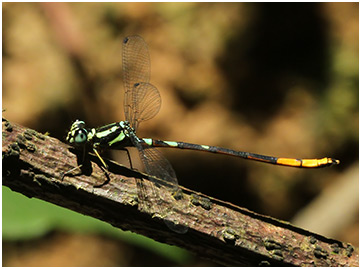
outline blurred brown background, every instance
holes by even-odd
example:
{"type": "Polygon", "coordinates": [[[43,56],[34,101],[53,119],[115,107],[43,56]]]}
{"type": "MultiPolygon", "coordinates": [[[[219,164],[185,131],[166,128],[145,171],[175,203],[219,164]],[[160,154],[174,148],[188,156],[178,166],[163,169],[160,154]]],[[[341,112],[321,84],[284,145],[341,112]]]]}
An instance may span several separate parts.
{"type": "MultiPolygon", "coordinates": [[[[73,120],[81,118],[91,126],[99,126],[124,119],[123,110],[123,90],[121,58],[122,39],[128,35],[140,34],[149,46],[152,65],[151,83],[157,86],[162,96],[162,106],[158,115],[148,122],[142,123],[138,132],[139,136],[212,145],[280,157],[312,158],[333,157],[342,161],[338,167],[306,170],[275,166],[224,156],[180,150],[163,150],[177,173],[179,184],[263,214],[289,221],[303,228],[358,246],[358,132],[359,38],[358,3],[97,3],[3,3],[3,106],[5,118],[63,140],[73,120]]],[[[121,240],[99,233],[79,233],[71,229],[58,229],[26,239],[10,237],[3,226],[3,265],[8,266],[139,266],[185,265],[189,266],[212,265],[213,263],[188,255],[176,262],[165,255],[154,255],[152,247],[121,240]]],[[[9,215],[3,212],[3,225],[9,215]]],[[[3,199],[3,206],[13,203],[3,199]]]]}

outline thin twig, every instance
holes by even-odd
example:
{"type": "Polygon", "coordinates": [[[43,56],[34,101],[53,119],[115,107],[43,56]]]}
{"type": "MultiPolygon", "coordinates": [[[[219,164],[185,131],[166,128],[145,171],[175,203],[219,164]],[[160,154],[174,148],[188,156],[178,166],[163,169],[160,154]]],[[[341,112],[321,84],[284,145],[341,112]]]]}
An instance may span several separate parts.
{"type": "Polygon", "coordinates": [[[358,250],[348,244],[318,235],[270,217],[264,216],[222,201],[207,196],[182,187],[183,195],[170,193],[165,187],[159,188],[158,197],[149,192],[146,197],[138,197],[137,181],[142,180],[143,188],[150,189],[152,182],[148,180],[146,175],[133,171],[108,160],[110,179],[105,185],[106,176],[100,167],[96,158],[89,156],[91,162],[78,175],[66,176],[62,180],[61,175],[78,165],[76,156],[67,145],[56,139],[26,128],[3,119],[3,142],[2,146],[3,162],[3,184],[29,197],[35,197],[105,221],[124,230],[129,230],[152,238],[158,241],[182,247],[198,255],[224,265],[237,266],[256,266],[260,265],[285,266],[358,266],[358,250]],[[188,232],[183,234],[173,232],[163,223],[164,218],[169,222],[188,226],[188,232]],[[139,206],[144,203],[140,199],[146,199],[149,205],[155,204],[160,211],[156,213],[152,206],[139,206]]]}

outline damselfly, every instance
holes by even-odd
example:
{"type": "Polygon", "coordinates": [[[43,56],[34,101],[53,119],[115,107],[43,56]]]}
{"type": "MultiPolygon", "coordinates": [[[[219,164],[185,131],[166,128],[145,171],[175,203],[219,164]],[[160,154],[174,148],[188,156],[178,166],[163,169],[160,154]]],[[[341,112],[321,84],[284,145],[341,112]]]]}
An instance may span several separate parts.
{"type": "MultiPolygon", "coordinates": [[[[215,153],[219,153],[272,164],[279,165],[303,168],[313,168],[329,166],[335,164],[339,164],[339,160],[327,157],[319,159],[305,159],[283,158],[268,156],[218,147],[181,142],[157,140],[149,138],[139,138],[136,133],[140,123],[152,118],[158,113],[161,103],[161,98],[159,92],[155,86],[150,83],[150,58],[147,43],[139,36],[131,36],[124,39],[123,44],[123,75],[125,91],[124,107],[125,117],[125,121],[117,122],[98,128],[86,129],[84,121],[76,120],[72,125],[66,139],[69,144],[79,147],[89,146],[101,161],[105,168],[107,167],[104,161],[99,154],[97,150],[110,149],[124,149],[127,147],[136,147],[143,163],[147,174],[155,181],[156,178],[161,179],[170,185],[168,186],[178,187],[178,182],[174,170],[170,164],[154,147],[164,147],[197,150],[215,153]]],[[[170,228],[178,232],[182,231],[169,224],[170,228]]]]}

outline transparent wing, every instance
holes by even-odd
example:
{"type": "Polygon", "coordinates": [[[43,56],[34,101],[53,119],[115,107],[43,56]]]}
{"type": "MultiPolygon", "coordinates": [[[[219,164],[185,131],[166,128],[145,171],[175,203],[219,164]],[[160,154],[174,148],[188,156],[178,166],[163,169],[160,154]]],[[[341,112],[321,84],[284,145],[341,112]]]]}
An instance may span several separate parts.
{"type": "MultiPolygon", "coordinates": [[[[123,44],[123,76],[125,91],[124,105],[125,117],[135,131],[138,127],[140,122],[147,120],[153,117],[158,113],[161,103],[161,98],[159,92],[156,87],[149,83],[150,77],[150,60],[148,48],[144,40],[138,36],[131,36],[124,39],[123,44]]],[[[153,148],[141,145],[136,135],[130,137],[134,146],[138,149],[141,159],[145,167],[146,172],[153,183],[151,190],[155,197],[159,197],[157,186],[161,185],[174,190],[179,190],[178,182],[174,171],[170,163],[163,157],[159,151],[153,148]]],[[[172,230],[178,233],[185,233],[188,228],[184,225],[178,225],[169,220],[165,220],[166,225],[172,230]]],[[[141,202],[146,202],[147,190],[141,180],[137,182],[139,189],[139,195],[141,202]]],[[[155,211],[162,214],[157,207],[155,211]]],[[[152,207],[157,205],[149,205],[152,207]]]]}
{"type": "Polygon", "coordinates": [[[161,99],[160,94],[156,87],[149,83],[136,83],[133,88],[132,94],[131,95],[132,99],[131,99],[127,109],[128,113],[126,120],[129,121],[134,130],[137,130],[140,122],[148,120],[152,118],[159,112],[161,104],[161,99]]]}
{"type": "Polygon", "coordinates": [[[149,83],[150,77],[150,58],[147,43],[139,36],[131,36],[124,39],[123,44],[123,76],[125,92],[124,104],[125,116],[126,120],[130,122],[131,126],[136,129],[141,121],[147,120],[153,117],[159,112],[161,99],[158,91],[155,86],[154,86],[149,83]]]}
{"type": "MultiPolygon", "coordinates": [[[[172,190],[175,192],[179,189],[177,178],[175,173],[171,165],[168,161],[157,149],[149,147],[143,146],[138,142],[135,141],[134,145],[135,144],[139,152],[139,154],[145,167],[146,172],[149,176],[150,180],[154,183],[151,191],[155,197],[159,197],[158,190],[156,186],[163,186],[172,190]]],[[[175,223],[164,218],[164,221],[168,228],[178,233],[183,234],[188,231],[188,226],[180,224],[175,224],[175,223]]],[[[141,180],[137,182],[139,191],[138,195],[139,195],[141,202],[146,202],[147,191],[141,180]]],[[[148,205],[153,208],[155,213],[156,212],[163,215],[157,206],[158,205],[148,205]]]]}
{"type": "Polygon", "coordinates": [[[143,148],[141,156],[143,162],[145,166],[146,170],[148,174],[155,177],[161,180],[153,179],[157,185],[162,185],[175,190],[178,188],[178,182],[174,170],[169,162],[157,149],[153,148],[143,148]]]}

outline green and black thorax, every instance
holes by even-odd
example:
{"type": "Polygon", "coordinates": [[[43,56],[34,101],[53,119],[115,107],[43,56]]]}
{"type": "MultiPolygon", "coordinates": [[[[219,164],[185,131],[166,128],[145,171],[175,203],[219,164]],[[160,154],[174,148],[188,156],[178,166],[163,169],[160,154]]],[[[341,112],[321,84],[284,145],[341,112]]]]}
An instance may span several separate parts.
{"type": "Polygon", "coordinates": [[[70,130],[67,135],[66,140],[68,143],[76,147],[81,147],[88,146],[99,149],[122,149],[125,147],[132,146],[133,144],[130,137],[136,137],[135,132],[127,121],[123,121],[110,124],[96,128],[86,129],[85,122],[80,120],[76,120],[72,125],[70,130]]]}

